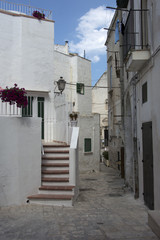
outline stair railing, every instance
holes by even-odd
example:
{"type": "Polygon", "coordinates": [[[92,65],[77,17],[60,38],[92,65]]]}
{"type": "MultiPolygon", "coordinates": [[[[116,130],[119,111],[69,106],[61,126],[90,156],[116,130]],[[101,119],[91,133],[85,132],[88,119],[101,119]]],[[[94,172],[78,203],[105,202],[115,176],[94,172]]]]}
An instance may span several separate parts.
{"type": "Polygon", "coordinates": [[[70,147],[69,156],[70,161],[69,168],[69,180],[70,184],[75,186],[74,193],[74,199],[75,201],[77,197],[79,192],[79,174],[78,157],[78,145],[79,131],[79,127],[73,127],[72,132],[70,147]]]}

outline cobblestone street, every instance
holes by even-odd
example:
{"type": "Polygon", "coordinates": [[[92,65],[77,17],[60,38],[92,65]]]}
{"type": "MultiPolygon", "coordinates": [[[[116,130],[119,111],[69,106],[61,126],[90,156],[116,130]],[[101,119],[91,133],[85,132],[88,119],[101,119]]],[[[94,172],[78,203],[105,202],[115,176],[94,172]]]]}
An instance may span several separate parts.
{"type": "Polygon", "coordinates": [[[79,240],[142,240],[158,240],[158,239],[147,225],[147,209],[140,200],[135,200],[131,192],[123,189],[123,181],[114,169],[102,166],[102,172],[98,173],[93,172],[93,173],[84,174],[80,176],[80,193],[76,203],[75,203],[73,207],[58,207],[34,205],[27,204],[22,206],[6,207],[0,208],[0,239],[3,240],[79,240]]]}

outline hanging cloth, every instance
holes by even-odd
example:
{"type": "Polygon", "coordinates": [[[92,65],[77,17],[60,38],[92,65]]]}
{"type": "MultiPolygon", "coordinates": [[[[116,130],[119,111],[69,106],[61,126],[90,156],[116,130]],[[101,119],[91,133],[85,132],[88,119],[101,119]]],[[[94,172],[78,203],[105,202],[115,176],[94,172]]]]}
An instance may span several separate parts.
{"type": "Polygon", "coordinates": [[[115,30],[115,45],[119,40],[119,20],[117,20],[115,30]]]}

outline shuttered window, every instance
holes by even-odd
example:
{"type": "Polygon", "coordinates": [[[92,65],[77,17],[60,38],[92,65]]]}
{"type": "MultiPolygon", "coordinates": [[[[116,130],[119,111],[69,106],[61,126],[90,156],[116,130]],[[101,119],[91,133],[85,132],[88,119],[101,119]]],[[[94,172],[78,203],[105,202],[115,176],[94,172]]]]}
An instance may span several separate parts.
{"type": "Polygon", "coordinates": [[[142,87],[142,103],[143,103],[147,102],[148,98],[147,93],[147,82],[143,84],[142,87]]]}
{"type": "Polygon", "coordinates": [[[77,93],[84,95],[84,84],[82,83],[77,83],[76,85],[77,89],[77,93]]]}
{"type": "Polygon", "coordinates": [[[91,142],[91,138],[85,138],[84,141],[84,152],[91,152],[92,150],[91,142]]]}

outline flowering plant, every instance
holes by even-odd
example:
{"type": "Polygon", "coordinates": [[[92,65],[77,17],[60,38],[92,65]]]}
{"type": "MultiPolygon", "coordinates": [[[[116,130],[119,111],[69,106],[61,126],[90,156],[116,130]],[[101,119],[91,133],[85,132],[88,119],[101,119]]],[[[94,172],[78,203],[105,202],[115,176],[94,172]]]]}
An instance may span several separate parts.
{"type": "Polygon", "coordinates": [[[45,19],[45,14],[42,13],[38,11],[34,11],[32,14],[32,15],[40,20],[43,19],[45,19]]]}
{"type": "Polygon", "coordinates": [[[18,108],[22,107],[26,107],[28,103],[27,98],[27,96],[25,96],[26,92],[24,88],[22,88],[20,89],[17,84],[14,84],[14,87],[10,88],[6,87],[6,89],[1,90],[0,93],[0,97],[2,100],[2,102],[9,102],[10,105],[12,105],[16,103],[18,108]]]}

